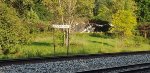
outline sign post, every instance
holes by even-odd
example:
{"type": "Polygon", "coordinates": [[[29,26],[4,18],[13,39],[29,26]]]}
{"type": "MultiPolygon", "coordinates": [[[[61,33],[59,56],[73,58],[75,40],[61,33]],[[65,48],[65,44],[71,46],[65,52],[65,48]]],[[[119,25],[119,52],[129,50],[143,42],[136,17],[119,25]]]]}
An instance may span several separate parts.
{"type": "Polygon", "coordinates": [[[67,32],[66,42],[67,52],[67,57],[69,54],[69,29],[68,27],[67,32]]]}
{"type": "Polygon", "coordinates": [[[66,39],[65,42],[67,50],[67,57],[69,54],[69,31],[70,25],[52,25],[53,29],[53,37],[54,49],[54,57],[55,55],[55,49],[56,51],[55,46],[56,48],[55,41],[55,31],[56,27],[58,29],[67,29],[64,34],[65,35],[66,33],[66,37],[64,35],[65,40],[66,39]]]}
{"type": "Polygon", "coordinates": [[[54,53],[54,57],[55,55],[55,45],[56,47],[55,42],[55,29],[54,28],[52,29],[53,33],[53,41],[54,53]]]}

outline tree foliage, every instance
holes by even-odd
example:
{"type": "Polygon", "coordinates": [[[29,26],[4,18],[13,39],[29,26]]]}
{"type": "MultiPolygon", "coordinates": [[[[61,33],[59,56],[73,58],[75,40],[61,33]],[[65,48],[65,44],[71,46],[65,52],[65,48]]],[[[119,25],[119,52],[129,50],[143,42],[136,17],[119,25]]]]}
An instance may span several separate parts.
{"type": "Polygon", "coordinates": [[[110,22],[111,22],[112,18],[112,15],[116,13],[120,10],[127,10],[133,12],[137,9],[136,6],[135,1],[133,0],[94,0],[96,1],[95,4],[94,11],[95,9],[94,14],[95,12],[94,16],[95,15],[94,19],[97,19],[106,20],[110,22]]]}
{"type": "Polygon", "coordinates": [[[53,14],[45,7],[47,6],[44,6],[41,2],[37,2],[37,4],[36,2],[33,8],[33,9],[36,13],[38,15],[39,19],[45,21],[49,21],[53,18],[53,14]]]}
{"type": "Polygon", "coordinates": [[[137,3],[138,9],[137,14],[139,23],[140,22],[150,22],[150,0],[135,0],[137,3]]]}
{"type": "Polygon", "coordinates": [[[6,4],[2,3],[0,3],[0,45],[4,52],[5,54],[5,50],[12,48],[18,44],[24,44],[28,42],[29,40],[28,34],[29,36],[28,30],[24,28],[22,22],[17,15],[17,14],[13,8],[9,8],[6,4]]]}
{"type": "Polygon", "coordinates": [[[82,15],[80,16],[92,17],[93,15],[94,1],[95,0],[77,0],[77,13],[80,14],[82,15]]]}
{"type": "Polygon", "coordinates": [[[135,15],[131,12],[129,11],[122,10],[118,11],[115,15],[114,13],[112,22],[115,26],[114,32],[115,31],[123,34],[120,34],[126,36],[131,36],[132,34],[132,32],[137,24],[135,15]]]}
{"type": "Polygon", "coordinates": [[[150,0],[135,0],[137,4],[138,8],[137,6],[137,14],[136,12],[138,22],[139,22],[138,30],[140,31],[140,34],[146,38],[150,37],[149,36],[150,30],[149,32],[150,20],[150,0]]]}
{"type": "Polygon", "coordinates": [[[88,18],[92,16],[93,15],[92,10],[93,10],[94,2],[93,0],[52,0],[46,1],[48,0],[43,0],[43,4],[47,6],[49,9],[54,15],[54,19],[58,20],[55,22],[64,23],[72,24],[75,20],[77,18],[87,17],[88,18]]]}

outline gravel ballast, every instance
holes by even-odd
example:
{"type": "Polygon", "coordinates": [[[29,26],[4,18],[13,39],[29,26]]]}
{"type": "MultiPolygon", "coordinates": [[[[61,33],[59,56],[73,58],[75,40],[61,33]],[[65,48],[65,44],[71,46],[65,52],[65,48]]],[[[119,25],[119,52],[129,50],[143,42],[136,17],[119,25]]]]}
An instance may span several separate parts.
{"type": "Polygon", "coordinates": [[[114,56],[115,57],[111,56],[103,57],[88,59],[80,59],[64,61],[48,62],[47,61],[40,63],[25,64],[17,65],[13,65],[13,64],[8,66],[4,66],[0,67],[0,73],[72,73],[86,71],[102,69],[117,67],[132,65],[138,64],[149,63],[150,63],[150,54],[138,54],[136,55],[114,56]]]}

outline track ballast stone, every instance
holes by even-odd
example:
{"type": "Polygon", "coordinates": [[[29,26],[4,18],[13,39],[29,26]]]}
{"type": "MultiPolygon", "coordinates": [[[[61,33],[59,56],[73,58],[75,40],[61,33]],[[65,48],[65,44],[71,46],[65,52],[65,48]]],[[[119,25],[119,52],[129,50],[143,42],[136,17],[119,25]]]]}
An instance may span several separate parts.
{"type": "Polygon", "coordinates": [[[45,62],[47,61],[40,63],[26,64],[20,65],[16,65],[4,66],[0,67],[0,73],[71,73],[87,71],[94,70],[110,68],[117,67],[132,65],[138,64],[149,63],[150,63],[150,54],[140,54],[142,55],[138,54],[140,55],[132,55],[120,56],[108,57],[110,56],[106,57],[102,57],[90,59],[81,59],[73,60],[63,61],[49,62],[45,62]]]}

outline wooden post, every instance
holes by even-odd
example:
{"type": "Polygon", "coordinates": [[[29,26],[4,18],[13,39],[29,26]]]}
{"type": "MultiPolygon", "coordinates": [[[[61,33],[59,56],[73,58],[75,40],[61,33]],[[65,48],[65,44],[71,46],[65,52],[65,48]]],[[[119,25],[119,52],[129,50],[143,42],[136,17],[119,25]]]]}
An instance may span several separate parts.
{"type": "Polygon", "coordinates": [[[55,43],[55,29],[53,27],[53,43],[54,53],[54,57],[55,55],[55,46],[56,48],[55,43]]]}
{"type": "Polygon", "coordinates": [[[147,38],[147,31],[145,29],[144,33],[144,37],[147,38]]]}
{"type": "Polygon", "coordinates": [[[69,27],[67,30],[67,36],[66,41],[67,53],[67,57],[69,54],[69,27]]]}
{"type": "Polygon", "coordinates": [[[63,29],[63,46],[66,45],[66,29],[63,29]]]}

